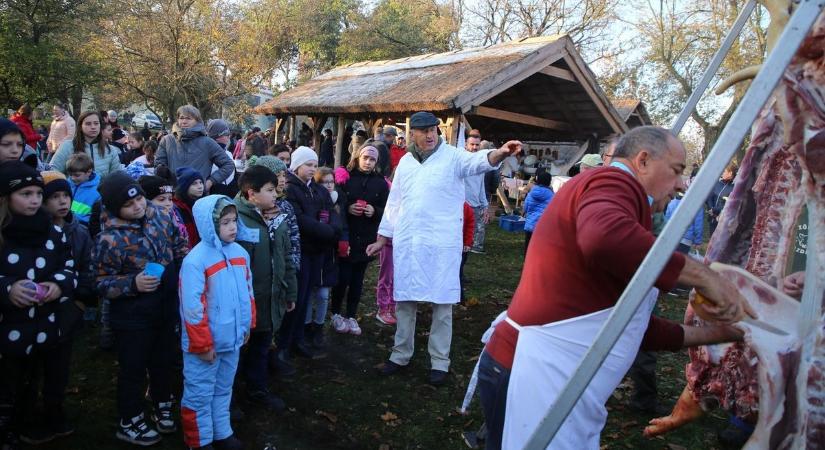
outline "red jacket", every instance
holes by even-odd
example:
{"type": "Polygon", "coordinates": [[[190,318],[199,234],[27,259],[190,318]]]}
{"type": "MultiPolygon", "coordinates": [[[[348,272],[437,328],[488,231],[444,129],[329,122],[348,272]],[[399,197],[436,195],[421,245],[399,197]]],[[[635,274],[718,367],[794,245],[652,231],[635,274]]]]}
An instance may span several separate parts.
{"type": "Polygon", "coordinates": [[[201,240],[194,220],[191,207],[184,201],[176,196],[173,199],[173,203],[183,221],[183,224],[186,229],[189,247],[191,249],[195,247],[201,240]]]}
{"type": "Polygon", "coordinates": [[[469,203],[465,201],[463,207],[464,218],[463,229],[463,245],[466,247],[471,247],[473,243],[474,230],[475,224],[474,213],[472,208],[469,203]]]}
{"type": "Polygon", "coordinates": [[[402,148],[394,144],[390,147],[390,163],[391,171],[395,169],[399,163],[401,158],[407,153],[406,148],[402,148]]]}
{"type": "MultiPolygon", "coordinates": [[[[652,217],[645,191],[632,175],[616,168],[602,168],[583,173],[571,179],[556,195],[539,220],[533,233],[519,284],[507,312],[508,316],[522,326],[546,324],[585,315],[614,306],[656,239],[651,233],[652,217]]],[[[684,336],[683,330],[679,324],[652,316],[643,344],[646,349],[675,351],[681,348],[684,336]]],[[[504,366],[511,368],[518,332],[505,321],[497,326],[486,348],[491,357],[504,366]]],[[[684,255],[675,252],[657,279],[656,286],[667,291],[673,287],[685,263],[684,255]]]]}
{"type": "Polygon", "coordinates": [[[37,143],[42,139],[41,135],[34,130],[32,122],[26,117],[18,113],[16,113],[11,116],[10,120],[18,126],[25,136],[26,144],[35,149],[37,148],[37,143]]]}

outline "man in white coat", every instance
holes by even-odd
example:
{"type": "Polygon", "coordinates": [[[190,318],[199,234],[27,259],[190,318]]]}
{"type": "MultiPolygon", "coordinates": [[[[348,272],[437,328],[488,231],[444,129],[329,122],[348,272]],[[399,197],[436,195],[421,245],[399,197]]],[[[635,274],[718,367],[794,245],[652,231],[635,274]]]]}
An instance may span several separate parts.
{"type": "Polygon", "coordinates": [[[430,112],[419,112],[412,115],[410,121],[411,141],[396,170],[385,210],[379,227],[377,241],[366,249],[369,255],[377,254],[389,239],[393,239],[394,284],[397,324],[394,345],[390,357],[381,370],[383,375],[392,375],[408,365],[414,350],[416,311],[419,302],[433,303],[433,315],[428,344],[431,361],[430,384],[439,385],[446,381],[450,361],[449,356],[452,333],[452,306],[460,301],[459,270],[463,246],[462,239],[463,205],[465,199],[464,178],[495,169],[503,159],[521,151],[521,142],[509,141],[502,148],[471,153],[447,144],[437,134],[438,119],[430,112]]]}

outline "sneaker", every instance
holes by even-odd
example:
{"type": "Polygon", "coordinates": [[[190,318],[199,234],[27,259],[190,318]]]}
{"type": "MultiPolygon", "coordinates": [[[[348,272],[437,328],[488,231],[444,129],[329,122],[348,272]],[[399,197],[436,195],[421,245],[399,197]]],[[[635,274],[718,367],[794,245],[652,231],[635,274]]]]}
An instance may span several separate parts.
{"type": "Polygon", "coordinates": [[[142,412],[141,414],[128,420],[125,422],[121,419],[116,436],[119,439],[132,444],[142,446],[148,446],[156,444],[161,440],[161,436],[152,428],[149,425],[146,421],[142,412]]]}
{"type": "Polygon", "coordinates": [[[158,433],[167,434],[174,433],[177,429],[172,410],[173,402],[167,402],[159,403],[155,409],[152,417],[157,427],[158,433]]]}
{"type": "Polygon", "coordinates": [[[284,401],[279,397],[265,390],[260,390],[256,391],[252,391],[247,394],[249,401],[255,404],[262,406],[270,411],[283,412],[286,408],[284,401]]]}
{"type": "Polygon", "coordinates": [[[339,333],[345,334],[350,332],[349,327],[349,321],[340,315],[335,313],[332,318],[332,324],[335,331],[339,333]]]}
{"type": "Polygon", "coordinates": [[[233,434],[228,437],[224,439],[218,440],[213,441],[214,447],[219,450],[242,450],[244,447],[242,442],[233,434]]]}
{"type": "Polygon", "coordinates": [[[357,336],[361,335],[362,331],[357,322],[355,318],[349,318],[347,319],[346,319],[348,323],[349,333],[357,336]]]}
{"type": "Polygon", "coordinates": [[[376,315],[376,319],[381,323],[385,325],[395,325],[397,322],[395,317],[391,311],[379,311],[376,315]]]}

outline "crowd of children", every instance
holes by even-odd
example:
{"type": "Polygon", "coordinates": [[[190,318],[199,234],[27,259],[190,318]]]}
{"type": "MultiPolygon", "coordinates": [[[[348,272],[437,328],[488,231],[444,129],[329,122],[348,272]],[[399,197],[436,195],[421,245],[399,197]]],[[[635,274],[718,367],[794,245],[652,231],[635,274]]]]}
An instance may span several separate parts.
{"type": "MultiPolygon", "coordinates": [[[[113,347],[117,360],[117,438],[140,446],[152,445],[182,426],[185,444],[192,448],[242,448],[229,422],[242,412],[232,403],[232,392],[245,392],[247,400],[273,411],[284,410],[284,401],[271,391],[270,371],[276,370],[285,379],[295,374],[294,356],[311,357],[324,349],[324,328],[329,311],[333,330],[359,336],[357,311],[370,258],[365,248],[374,241],[389,191],[389,180],[377,170],[380,151],[370,144],[356,150],[342,174],[318,165],[317,152],[301,146],[290,153],[248,157],[246,169],[237,178],[237,196],[207,195],[204,177],[192,167],[178,167],[174,174],[165,166],[153,167],[154,146],[139,133],[123,134],[123,152],[110,143],[111,126],[96,113],[83,113],[74,138],[63,143],[54,156],[52,170],[39,171],[21,160],[26,137],[10,122],[0,118],[0,258],[0,353],[0,445],[13,450],[20,440],[36,445],[74,432],[61,407],[69,376],[72,341],[82,323],[101,315],[101,348],[113,347]],[[173,381],[182,359],[184,386],[177,417],[173,381]],[[44,415],[32,414],[33,400],[42,396],[44,415]]],[[[391,253],[382,257],[383,303],[379,320],[392,324],[391,287],[391,253]]]]}

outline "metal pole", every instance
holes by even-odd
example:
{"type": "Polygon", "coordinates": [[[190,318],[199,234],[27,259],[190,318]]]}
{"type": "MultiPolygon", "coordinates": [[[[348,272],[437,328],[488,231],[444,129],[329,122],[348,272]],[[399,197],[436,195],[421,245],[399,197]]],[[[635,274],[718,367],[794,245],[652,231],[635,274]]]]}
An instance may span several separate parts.
{"type": "Polygon", "coordinates": [[[746,134],[782,76],[785,69],[825,4],[824,0],[801,0],[785,29],[727,125],[721,133],[710,154],[674,215],[667,224],[629,283],[593,344],[557,399],[531,436],[525,448],[529,450],[539,450],[547,447],[603,362],[669,259],[692,219],[701,207],[724,168],[740,146],[746,134]]]}
{"type": "Polygon", "coordinates": [[[735,22],[712,59],[703,76],[692,92],[683,109],[672,125],[671,130],[675,135],[679,134],[712,80],[736,39],[738,38],[745,24],[755,8],[757,0],[749,0],[740,12],[735,22]]]}
{"type": "Polygon", "coordinates": [[[817,231],[822,225],[819,221],[821,216],[815,213],[820,207],[814,204],[814,199],[808,202],[808,231],[805,277],[805,285],[803,291],[799,313],[799,328],[800,336],[804,339],[819,321],[822,313],[822,303],[824,284],[823,275],[821,271],[820,256],[823,249],[818,248],[816,236],[817,231]]]}

